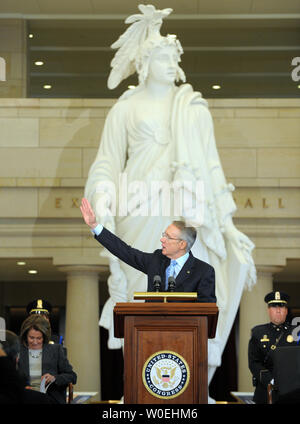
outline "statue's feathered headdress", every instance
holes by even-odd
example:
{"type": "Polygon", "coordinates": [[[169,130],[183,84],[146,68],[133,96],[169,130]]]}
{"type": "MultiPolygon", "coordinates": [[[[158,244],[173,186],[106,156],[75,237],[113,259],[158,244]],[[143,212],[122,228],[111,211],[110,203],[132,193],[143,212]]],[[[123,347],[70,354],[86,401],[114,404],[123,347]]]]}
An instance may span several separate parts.
{"type": "Polygon", "coordinates": [[[154,36],[160,36],[160,28],[164,18],[172,12],[172,8],[168,8],[161,10],[156,10],[153,5],[141,5],[137,5],[142,14],[135,14],[128,17],[124,22],[132,25],[120,36],[116,42],[110,46],[114,49],[118,49],[111,63],[112,70],[111,71],[108,80],[108,88],[113,89],[117,87],[122,80],[135,73],[136,69],[135,62],[139,54],[140,48],[147,38],[154,36]]]}

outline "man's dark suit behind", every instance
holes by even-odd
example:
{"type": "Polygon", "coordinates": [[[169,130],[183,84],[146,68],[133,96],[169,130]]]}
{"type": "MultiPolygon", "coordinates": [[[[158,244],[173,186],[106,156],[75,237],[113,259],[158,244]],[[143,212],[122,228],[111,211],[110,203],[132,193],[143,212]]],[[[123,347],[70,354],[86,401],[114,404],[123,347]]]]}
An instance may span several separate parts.
{"type": "MultiPolygon", "coordinates": [[[[165,272],[170,263],[170,259],[164,255],[160,249],[156,250],[152,253],[143,252],[128,245],[108,230],[104,228],[98,236],[95,236],[99,243],[109,250],[109,251],[127,264],[148,275],[148,291],[155,291],[153,285],[153,280],[155,275],[161,276],[162,286],[161,291],[164,291],[165,283],[165,272]]],[[[215,275],[214,268],[208,264],[194,257],[190,251],[188,259],[179,273],[176,278],[176,292],[198,292],[197,300],[200,302],[216,303],[215,290],[215,275]]]]}

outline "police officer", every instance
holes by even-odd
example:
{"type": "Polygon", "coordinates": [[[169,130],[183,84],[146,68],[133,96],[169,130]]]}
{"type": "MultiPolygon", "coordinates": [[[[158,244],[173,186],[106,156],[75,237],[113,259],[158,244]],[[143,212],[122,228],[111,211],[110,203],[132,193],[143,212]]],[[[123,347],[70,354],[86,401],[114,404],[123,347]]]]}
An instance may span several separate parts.
{"type": "MultiPolygon", "coordinates": [[[[296,345],[292,333],[294,327],[286,321],[288,310],[288,304],[289,296],[283,292],[277,291],[273,291],[265,296],[264,300],[267,304],[270,323],[256,326],[252,330],[248,348],[248,354],[249,368],[253,377],[253,384],[255,387],[253,402],[260,404],[264,404],[268,403],[267,385],[273,380],[273,354],[276,348],[280,346],[289,346],[296,345]]],[[[273,402],[274,400],[274,393],[273,395],[273,402]]]]}
{"type": "MultiPolygon", "coordinates": [[[[50,315],[52,310],[52,306],[51,303],[46,300],[42,299],[36,299],[34,300],[28,304],[26,309],[28,315],[34,314],[38,314],[49,321],[50,324],[50,315]]],[[[50,343],[54,343],[63,344],[63,337],[58,335],[54,334],[51,333],[51,338],[50,343]]]]}

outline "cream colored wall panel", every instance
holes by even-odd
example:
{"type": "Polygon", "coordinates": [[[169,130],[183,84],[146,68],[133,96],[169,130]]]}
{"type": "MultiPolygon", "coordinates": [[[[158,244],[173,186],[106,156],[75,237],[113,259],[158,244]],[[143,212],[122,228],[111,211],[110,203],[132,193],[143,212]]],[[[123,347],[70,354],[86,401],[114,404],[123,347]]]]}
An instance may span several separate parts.
{"type": "MultiPolygon", "coordinates": [[[[230,0],[225,2],[222,0],[216,0],[208,2],[204,2],[200,0],[198,0],[198,13],[205,14],[227,14],[234,10],[234,13],[251,13],[252,0],[242,0],[244,1],[236,0],[230,0]]],[[[182,5],[184,7],[186,3],[185,1],[182,5]]],[[[183,11],[182,13],[187,13],[183,11]]]]}
{"type": "MultiPolygon", "coordinates": [[[[19,110],[16,108],[11,107],[9,108],[2,108],[1,106],[0,111],[0,118],[7,117],[11,118],[12,117],[17,117],[19,114],[19,110]]],[[[1,84],[0,86],[1,88],[1,84]]]]}
{"type": "Polygon", "coordinates": [[[292,147],[299,146],[300,122],[299,118],[291,119],[287,119],[283,118],[279,119],[265,118],[256,119],[250,118],[241,118],[237,119],[215,119],[215,132],[218,145],[223,147],[227,146],[248,147],[262,147],[266,146],[279,147],[283,145],[292,147]]]}
{"type": "Polygon", "coordinates": [[[235,114],[235,109],[223,108],[214,108],[210,110],[213,118],[234,118],[235,114]]]}
{"type": "Polygon", "coordinates": [[[282,98],[278,99],[278,98],[274,99],[262,98],[258,98],[260,99],[256,99],[256,106],[265,108],[266,107],[272,107],[281,109],[282,108],[300,108],[300,99],[296,98],[282,98]]]}
{"type": "Polygon", "coordinates": [[[22,80],[8,80],[10,81],[2,82],[0,85],[0,99],[1,97],[14,98],[18,98],[23,96],[23,84],[22,80]]]}
{"type": "Polygon", "coordinates": [[[296,118],[300,118],[300,107],[298,108],[287,108],[279,109],[279,117],[285,117],[296,118]]]}
{"type": "MultiPolygon", "coordinates": [[[[19,187],[59,187],[63,184],[62,183],[60,178],[0,178],[0,186],[5,187],[10,187],[14,186],[19,187]]],[[[77,179],[71,179],[72,181],[77,179]]]]}
{"type": "Polygon", "coordinates": [[[279,185],[282,187],[300,187],[300,178],[284,178],[279,180],[279,185]]]}
{"type": "Polygon", "coordinates": [[[24,77],[25,54],[25,53],[20,52],[22,53],[11,53],[10,76],[11,79],[23,79],[24,77]]]}
{"type": "Polygon", "coordinates": [[[264,187],[259,189],[250,187],[244,188],[239,187],[232,193],[237,206],[237,211],[235,215],[236,218],[300,218],[300,190],[297,188],[268,188],[264,187]]]}
{"type": "Polygon", "coordinates": [[[39,107],[41,99],[33,98],[1,98],[0,101],[0,108],[4,108],[5,110],[8,108],[13,108],[17,107],[18,108],[39,107]]]}
{"type": "Polygon", "coordinates": [[[15,178],[0,178],[0,187],[13,187],[17,186],[17,179],[15,178]]]}
{"type": "MultiPolygon", "coordinates": [[[[61,257],[67,254],[71,257],[81,257],[83,253],[83,249],[80,247],[75,248],[75,247],[67,249],[64,247],[23,247],[19,248],[11,247],[3,248],[0,243],[0,257],[10,257],[30,258],[34,257],[39,258],[48,258],[61,257]]],[[[102,264],[103,259],[100,256],[97,263],[102,264]]],[[[97,256],[97,247],[94,250],[94,255],[97,256]]],[[[94,249],[87,249],[91,252],[94,249]]],[[[86,252],[87,256],[89,252],[86,252]]]]}
{"type": "Polygon", "coordinates": [[[83,177],[87,178],[90,167],[94,161],[96,157],[98,151],[98,147],[97,149],[85,149],[83,153],[83,177]]]}
{"type": "Polygon", "coordinates": [[[58,119],[52,118],[40,118],[40,146],[50,147],[48,146],[59,147],[79,147],[98,146],[100,137],[104,123],[104,119],[90,119],[88,116],[84,117],[89,112],[83,113],[83,117],[73,118],[62,118],[58,119]]]}
{"type": "Polygon", "coordinates": [[[93,107],[100,108],[104,108],[102,109],[110,108],[115,104],[117,100],[115,99],[108,98],[106,99],[82,99],[82,106],[86,108],[95,108],[93,107]]]}
{"type": "Polygon", "coordinates": [[[62,178],[60,181],[60,186],[63,187],[84,187],[86,182],[86,178],[62,178]]]}
{"type": "Polygon", "coordinates": [[[18,218],[37,217],[37,189],[29,188],[0,188],[0,218],[18,218]]]}
{"type": "Polygon", "coordinates": [[[271,14],[280,13],[300,13],[300,5],[298,0],[286,0],[283,2],[277,2],[273,0],[263,0],[265,1],[257,0],[253,0],[251,3],[251,12],[254,13],[273,13],[271,14]]]}
{"type": "Polygon", "coordinates": [[[20,50],[20,44],[22,33],[21,21],[16,21],[9,23],[8,21],[0,19],[0,51],[19,52],[20,50]]]}
{"type": "Polygon", "coordinates": [[[40,106],[43,107],[52,107],[57,108],[57,107],[61,108],[72,107],[76,108],[77,107],[82,107],[84,102],[84,99],[79,99],[67,98],[63,99],[49,98],[51,99],[45,98],[41,98],[40,100],[39,98],[40,106]]]}
{"type": "Polygon", "coordinates": [[[1,150],[0,161],[0,177],[39,178],[76,177],[81,176],[82,171],[81,166],[81,149],[59,149],[37,148],[20,148],[16,149],[2,148],[1,150]]]}
{"type": "Polygon", "coordinates": [[[56,13],[65,14],[93,14],[94,11],[89,0],[82,1],[66,0],[63,1],[57,0],[46,1],[42,0],[38,0],[37,3],[42,14],[58,14],[56,13]]]}
{"type": "Polygon", "coordinates": [[[39,124],[38,119],[12,118],[0,118],[0,147],[37,147],[39,142],[39,124]]]}
{"type": "Polygon", "coordinates": [[[42,109],[38,106],[39,107],[33,107],[19,108],[18,111],[18,116],[21,117],[28,117],[26,118],[33,117],[38,118],[46,116],[57,117],[61,117],[61,112],[59,108],[55,109],[51,108],[52,109],[42,109]]]}
{"type": "MultiPolygon", "coordinates": [[[[54,107],[50,108],[44,107],[37,109],[36,113],[37,113],[40,118],[60,118],[62,117],[64,112],[64,108],[60,108],[59,106],[55,108],[54,107]]],[[[27,112],[28,114],[31,112],[27,112]]],[[[32,110],[34,110],[33,108],[32,110]]]]}
{"type": "Polygon", "coordinates": [[[58,178],[18,178],[17,181],[17,186],[22,187],[47,187],[60,186],[60,179],[58,178]]]}
{"type": "Polygon", "coordinates": [[[63,250],[53,257],[53,264],[56,266],[79,265],[98,265],[103,266],[101,273],[99,276],[103,282],[103,273],[106,277],[104,277],[104,281],[107,281],[108,274],[108,259],[100,256],[101,249],[101,245],[94,240],[94,247],[96,242],[96,247],[92,248],[83,248],[75,250],[75,248],[71,249],[65,249],[65,253],[63,250]]]}
{"type": "MultiPolygon", "coordinates": [[[[297,234],[297,238],[287,237],[283,237],[283,235],[279,236],[274,236],[270,235],[269,237],[259,238],[255,238],[255,244],[257,248],[267,248],[274,247],[274,243],[275,243],[277,248],[300,248],[299,238],[299,234],[297,234]]],[[[252,241],[254,241],[253,237],[252,239],[251,237],[252,241]]],[[[275,230],[277,228],[274,228],[274,232],[275,230]]]]}
{"type": "Polygon", "coordinates": [[[236,178],[233,182],[234,185],[238,187],[278,187],[279,185],[279,179],[273,178],[236,178]]]}
{"type": "Polygon", "coordinates": [[[38,199],[39,217],[48,218],[81,218],[81,213],[79,207],[81,200],[83,196],[83,188],[70,188],[66,189],[62,188],[55,188],[51,189],[40,189],[38,199]]]}
{"type": "MultiPolygon", "coordinates": [[[[262,148],[257,150],[257,161],[258,177],[300,178],[300,149],[292,148],[286,148],[266,149],[262,148]]],[[[298,145],[300,131],[297,135],[298,137],[298,145]]]]}
{"type": "Polygon", "coordinates": [[[105,116],[105,108],[98,107],[88,108],[90,107],[86,107],[82,108],[66,108],[62,109],[62,116],[66,118],[84,118],[82,117],[91,118],[104,118],[105,116]]]}
{"type": "MultiPolygon", "coordinates": [[[[144,4],[143,2],[138,2],[135,0],[127,0],[126,2],[118,0],[118,1],[107,2],[100,0],[91,0],[93,7],[93,13],[106,14],[115,14],[117,9],[119,14],[124,14],[124,18],[131,14],[135,14],[140,13],[137,7],[137,5],[141,3],[144,4]]],[[[155,6],[160,9],[171,7],[174,10],[173,15],[176,13],[197,13],[198,9],[198,0],[193,0],[185,1],[184,3],[180,0],[172,0],[172,2],[164,0],[160,0],[159,4],[156,2],[155,6]]],[[[150,2],[145,2],[145,4],[153,4],[150,2]]]]}
{"type": "MultiPolygon", "coordinates": [[[[257,99],[252,99],[246,98],[244,99],[209,99],[208,103],[210,107],[215,107],[219,108],[219,107],[227,108],[229,107],[240,108],[247,107],[245,108],[253,107],[253,108],[257,107],[257,99]]],[[[265,107],[268,107],[268,104],[266,104],[265,107]]]]}
{"type": "Polygon", "coordinates": [[[59,237],[56,235],[52,236],[48,233],[43,236],[37,237],[14,237],[9,236],[7,237],[1,237],[1,244],[9,248],[16,247],[42,248],[48,247],[52,249],[54,245],[58,248],[65,248],[74,247],[78,248],[81,244],[81,237],[75,237],[71,236],[69,237],[64,235],[63,237],[59,237]]]}
{"type": "Polygon", "coordinates": [[[20,13],[29,14],[41,13],[41,11],[38,5],[38,1],[36,0],[26,0],[26,2],[22,1],[1,0],[1,9],[2,13],[10,13],[8,14],[15,13],[19,15],[20,13]]]}
{"type": "Polygon", "coordinates": [[[300,258],[300,249],[288,249],[286,248],[282,249],[274,247],[274,249],[268,248],[270,249],[255,249],[254,253],[256,266],[261,265],[266,265],[270,264],[275,265],[286,266],[286,262],[287,258],[300,258]]]}
{"type": "Polygon", "coordinates": [[[235,117],[240,118],[246,118],[244,117],[251,118],[260,118],[258,119],[269,117],[275,118],[279,116],[279,112],[278,109],[273,108],[236,108],[235,111],[235,117]]]}
{"type": "Polygon", "coordinates": [[[256,153],[255,149],[230,149],[220,148],[219,152],[222,164],[225,174],[227,178],[234,177],[256,177],[256,153]]]}
{"type": "Polygon", "coordinates": [[[2,19],[0,22],[0,49],[1,55],[6,61],[6,82],[1,82],[0,87],[0,97],[25,97],[26,93],[26,64],[25,41],[25,21],[22,19],[7,19],[9,20],[2,19]]]}
{"type": "Polygon", "coordinates": [[[82,241],[82,245],[87,249],[85,250],[96,248],[98,247],[99,249],[99,254],[101,249],[103,249],[101,245],[97,246],[97,243],[93,235],[89,230],[87,226],[87,230],[84,234],[83,232],[82,241]],[[95,241],[96,242],[96,246],[95,243],[95,241]]]}

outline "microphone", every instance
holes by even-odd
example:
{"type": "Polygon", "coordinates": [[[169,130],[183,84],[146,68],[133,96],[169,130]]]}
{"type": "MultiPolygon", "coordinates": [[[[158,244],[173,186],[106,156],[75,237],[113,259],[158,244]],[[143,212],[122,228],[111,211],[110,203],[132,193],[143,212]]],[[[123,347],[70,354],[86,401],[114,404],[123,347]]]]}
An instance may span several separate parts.
{"type": "Polygon", "coordinates": [[[161,277],[159,275],[155,275],[153,281],[153,287],[154,285],[155,292],[159,292],[161,287],[161,277]]]}
{"type": "Polygon", "coordinates": [[[176,281],[174,277],[172,276],[171,275],[168,279],[168,291],[173,292],[175,291],[176,283],[176,281]]]}

